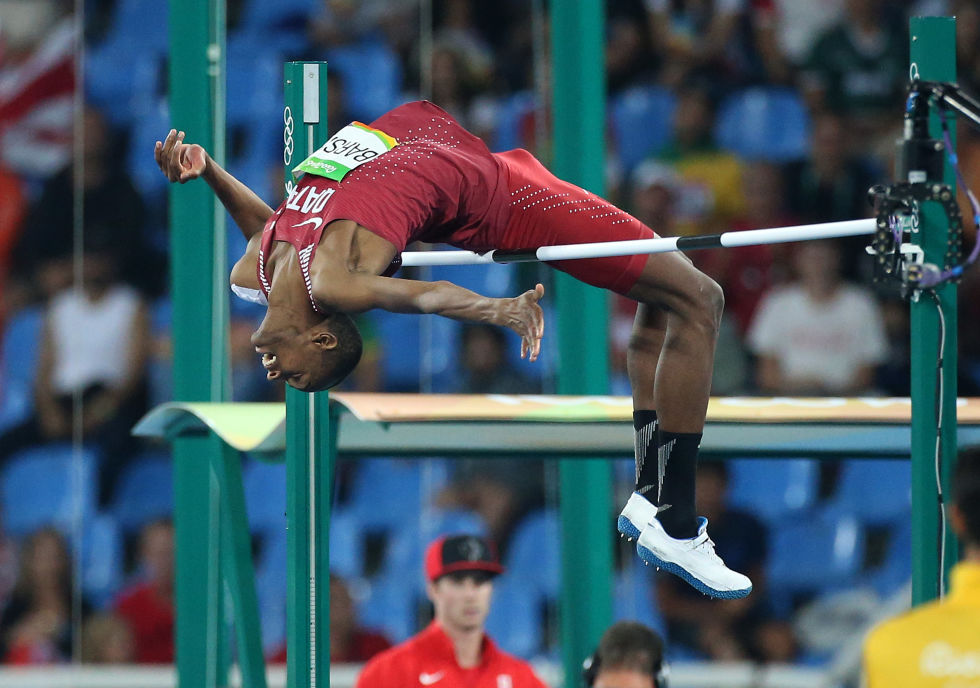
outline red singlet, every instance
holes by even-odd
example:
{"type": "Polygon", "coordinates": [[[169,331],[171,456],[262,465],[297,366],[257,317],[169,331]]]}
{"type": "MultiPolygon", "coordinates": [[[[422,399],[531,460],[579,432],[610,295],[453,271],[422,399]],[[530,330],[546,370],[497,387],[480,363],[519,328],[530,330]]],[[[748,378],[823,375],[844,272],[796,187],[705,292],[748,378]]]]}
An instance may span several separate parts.
{"type": "MultiPolygon", "coordinates": [[[[369,125],[394,137],[400,145],[351,171],[339,182],[306,173],[292,194],[265,224],[258,264],[259,282],[267,296],[272,282],[264,266],[273,240],[288,241],[296,248],[310,299],[314,303],[309,268],[324,227],[333,220],[351,220],[394,244],[399,252],[412,242],[444,243],[481,253],[493,249],[529,249],[550,245],[653,238],[654,232],[633,217],[590,192],[556,178],[527,151],[520,149],[492,155],[484,144],[433,103],[425,101],[409,103],[387,113],[369,125]]],[[[646,261],[646,256],[619,257],[553,262],[549,264],[585,282],[624,294],[634,285],[646,261]]]]}

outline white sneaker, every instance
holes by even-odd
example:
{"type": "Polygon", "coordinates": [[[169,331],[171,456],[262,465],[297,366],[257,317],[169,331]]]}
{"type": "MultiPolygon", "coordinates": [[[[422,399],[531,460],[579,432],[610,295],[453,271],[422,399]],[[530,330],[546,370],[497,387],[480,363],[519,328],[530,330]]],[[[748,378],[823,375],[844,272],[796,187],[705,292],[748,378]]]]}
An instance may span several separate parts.
{"type": "Polygon", "coordinates": [[[617,520],[617,528],[621,535],[625,537],[630,541],[639,538],[641,533],[648,523],[653,520],[657,512],[657,507],[637,492],[633,492],[617,520]]]}
{"type": "Polygon", "coordinates": [[[688,539],[674,539],[667,534],[658,520],[653,518],[642,531],[637,541],[637,552],[644,561],[679,576],[702,593],[716,598],[735,599],[747,596],[752,591],[752,584],[749,578],[726,567],[722,559],[715,553],[714,546],[706,531],[707,518],[698,517],[698,536],[688,539]]]}

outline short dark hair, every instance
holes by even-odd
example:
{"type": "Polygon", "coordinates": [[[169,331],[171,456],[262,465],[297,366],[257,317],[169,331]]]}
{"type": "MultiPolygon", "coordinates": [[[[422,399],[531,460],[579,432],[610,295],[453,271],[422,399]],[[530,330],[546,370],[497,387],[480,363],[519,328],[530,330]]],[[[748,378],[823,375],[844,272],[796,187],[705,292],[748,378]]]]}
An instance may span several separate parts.
{"type": "Polygon", "coordinates": [[[959,455],[953,483],[953,498],[955,504],[963,515],[966,525],[965,539],[971,544],[980,546],[980,446],[964,449],[959,455]]]}
{"type": "Polygon", "coordinates": [[[660,672],[663,664],[663,641],[657,633],[643,624],[630,621],[623,621],[612,625],[605,632],[600,640],[596,656],[599,671],[616,669],[633,671],[654,677],[660,672]]]}
{"type": "Polygon", "coordinates": [[[338,346],[323,353],[319,369],[312,371],[310,385],[303,391],[316,392],[331,388],[341,383],[356,367],[361,358],[363,350],[363,340],[353,319],[347,314],[338,312],[333,314],[322,322],[338,340],[338,346]]]}

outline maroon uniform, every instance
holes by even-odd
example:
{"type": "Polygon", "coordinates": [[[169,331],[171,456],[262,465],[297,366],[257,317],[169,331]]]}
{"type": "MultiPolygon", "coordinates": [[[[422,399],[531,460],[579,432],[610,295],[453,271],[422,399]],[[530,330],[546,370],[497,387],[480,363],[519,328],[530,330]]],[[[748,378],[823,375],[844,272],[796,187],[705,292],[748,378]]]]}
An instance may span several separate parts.
{"type": "MultiPolygon", "coordinates": [[[[398,106],[369,125],[397,139],[397,147],[353,169],[340,182],[308,173],[265,225],[258,264],[259,283],[268,295],[272,277],[266,274],[265,263],[273,240],[287,241],[295,246],[312,301],[309,267],[324,227],[334,220],[351,220],[391,242],[401,252],[412,241],[443,243],[480,252],[496,249],[526,249],[549,245],[653,238],[653,232],[636,219],[588,191],[557,179],[526,151],[520,149],[492,155],[485,145],[436,105],[425,101],[398,106]]],[[[550,264],[586,282],[625,294],[635,283],[646,260],[646,255],[556,262],[550,264]]]]}

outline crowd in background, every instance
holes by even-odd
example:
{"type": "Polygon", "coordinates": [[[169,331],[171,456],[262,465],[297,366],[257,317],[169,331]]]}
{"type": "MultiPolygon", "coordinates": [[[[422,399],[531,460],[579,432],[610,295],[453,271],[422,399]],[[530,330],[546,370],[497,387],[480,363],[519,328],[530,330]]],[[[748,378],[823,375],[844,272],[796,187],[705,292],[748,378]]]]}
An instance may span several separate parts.
{"type": "MultiPolygon", "coordinates": [[[[7,2],[0,30],[0,311],[3,376],[0,380],[0,475],[38,447],[69,442],[79,431],[96,456],[95,512],[113,514],[121,508],[127,471],[148,452],[127,431],[152,404],[171,398],[166,184],[152,162],[151,143],[167,134],[165,41],[132,34],[131,15],[159,19],[167,3],[138,0],[87,1],[85,77],[71,68],[71,2],[7,2]],[[84,87],[87,100],[80,126],[72,124],[71,92],[84,87]],[[79,175],[72,164],[74,135],[81,135],[79,175]]],[[[908,70],[908,16],[924,13],[957,14],[959,82],[980,94],[980,7],[966,0],[610,0],[606,4],[606,74],[609,114],[605,194],[662,235],[690,235],[869,217],[867,189],[892,177],[908,70]]],[[[275,207],[281,178],[280,77],[283,59],[328,59],[331,133],[354,118],[369,122],[393,105],[425,95],[497,150],[521,146],[549,161],[548,23],[537,4],[507,0],[435,0],[430,71],[421,70],[418,3],[411,0],[228,0],[228,166],[275,207]]],[[[909,310],[893,291],[875,286],[861,238],[695,252],[690,257],[724,287],[727,301],[712,390],[716,394],[907,396],[909,387],[909,310]]],[[[126,533],[123,578],[80,603],[72,591],[69,535],[53,527],[0,539],[0,662],[64,661],[78,644],[83,659],[94,662],[171,661],[173,527],[156,519],[126,533]],[[80,638],[72,638],[72,614],[84,617],[80,638]]],[[[706,602],[669,578],[645,589],[671,644],[696,658],[805,661],[793,620],[801,599],[773,599],[766,595],[768,524],[750,510],[729,506],[739,482],[722,467],[708,464],[699,478],[699,508],[710,515],[719,555],[760,582],[748,601],[706,602]]],[[[553,390],[554,352],[538,370],[516,366],[516,342],[503,330],[383,315],[362,317],[365,357],[345,388],[363,391],[537,392],[553,390]]],[[[470,461],[439,464],[445,472],[413,506],[474,514],[507,554],[520,548],[520,534],[548,506],[546,468],[538,464],[470,461]]],[[[365,598],[364,579],[382,580],[396,539],[392,524],[373,524],[347,588],[340,574],[332,582],[342,603],[331,607],[332,656],[360,662],[388,640],[354,626],[352,614],[332,614],[365,598]]],[[[266,383],[248,339],[261,314],[248,304],[234,303],[230,333],[234,398],[245,402],[281,398],[282,387],[266,383]]],[[[980,284],[967,272],[960,298],[960,395],[977,395],[980,369],[980,284]]],[[[624,360],[635,304],[610,297],[611,393],[628,393],[624,360]]],[[[517,293],[542,276],[537,267],[502,268],[494,275],[454,273],[464,285],[495,296],[517,293]]],[[[369,464],[358,462],[338,467],[337,505],[354,513],[369,464]]],[[[958,128],[960,160],[969,183],[980,179],[980,133],[958,128]]],[[[836,494],[840,471],[824,467],[814,478],[813,503],[836,494]]],[[[527,651],[554,651],[554,633],[527,651]]],[[[243,247],[229,226],[230,251],[243,247]]],[[[546,636],[554,601],[542,615],[546,636]]],[[[259,554],[277,552],[269,536],[259,554]]],[[[407,276],[454,279],[421,271],[407,276]]],[[[282,656],[273,637],[269,656],[282,656]]]]}

